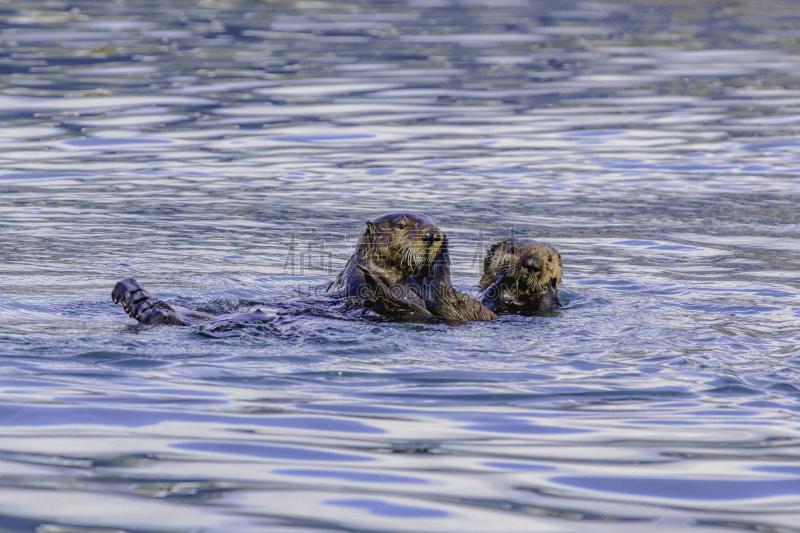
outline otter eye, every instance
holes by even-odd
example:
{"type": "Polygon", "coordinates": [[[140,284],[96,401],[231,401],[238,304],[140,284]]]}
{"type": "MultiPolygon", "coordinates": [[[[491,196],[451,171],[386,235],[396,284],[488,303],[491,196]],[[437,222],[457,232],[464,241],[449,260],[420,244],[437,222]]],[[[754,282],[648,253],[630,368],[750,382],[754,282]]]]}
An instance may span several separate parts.
{"type": "Polygon", "coordinates": [[[552,262],[552,255],[549,255],[548,258],[548,262],[552,262]]]}
{"type": "Polygon", "coordinates": [[[407,229],[408,227],[408,225],[404,222],[400,222],[396,224],[396,227],[400,229],[407,229]]]}

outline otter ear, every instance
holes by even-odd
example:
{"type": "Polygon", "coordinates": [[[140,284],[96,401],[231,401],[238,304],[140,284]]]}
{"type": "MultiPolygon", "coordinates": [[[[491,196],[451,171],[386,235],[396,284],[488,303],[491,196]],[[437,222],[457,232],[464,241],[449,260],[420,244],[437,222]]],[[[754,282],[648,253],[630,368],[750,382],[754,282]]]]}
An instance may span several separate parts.
{"type": "Polygon", "coordinates": [[[377,229],[375,225],[371,221],[366,221],[367,229],[364,234],[365,240],[369,242],[373,242],[375,237],[377,234],[377,229]]]}
{"type": "Polygon", "coordinates": [[[369,249],[373,242],[375,233],[375,225],[368,221],[367,223],[367,229],[364,233],[359,239],[357,247],[357,252],[362,259],[366,257],[369,249]]]}

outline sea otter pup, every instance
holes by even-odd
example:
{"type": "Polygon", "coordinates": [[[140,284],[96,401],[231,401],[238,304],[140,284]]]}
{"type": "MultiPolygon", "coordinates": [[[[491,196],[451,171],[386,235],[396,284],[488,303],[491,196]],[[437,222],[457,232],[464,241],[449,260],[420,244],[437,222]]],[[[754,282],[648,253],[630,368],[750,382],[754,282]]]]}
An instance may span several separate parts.
{"type": "Polygon", "coordinates": [[[511,313],[528,314],[550,311],[561,306],[558,297],[558,284],[561,283],[563,270],[560,254],[552,245],[528,239],[510,238],[494,244],[487,253],[484,263],[484,272],[480,284],[482,304],[498,313],[511,313]]]}
{"type": "Polygon", "coordinates": [[[453,288],[450,277],[450,262],[448,241],[430,217],[412,212],[397,212],[382,215],[367,223],[367,228],[359,240],[355,252],[327,291],[362,301],[363,305],[381,314],[409,318],[423,318],[430,317],[453,323],[494,319],[497,315],[479,302],[453,288]]]}

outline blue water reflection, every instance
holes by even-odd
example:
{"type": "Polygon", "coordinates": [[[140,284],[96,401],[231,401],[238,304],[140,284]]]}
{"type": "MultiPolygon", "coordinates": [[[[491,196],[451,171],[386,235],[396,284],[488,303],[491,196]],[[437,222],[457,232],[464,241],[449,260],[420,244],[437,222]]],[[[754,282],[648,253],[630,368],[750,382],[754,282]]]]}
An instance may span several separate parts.
{"type": "Polygon", "coordinates": [[[447,512],[442,510],[418,506],[395,504],[390,503],[377,499],[359,498],[361,499],[347,499],[329,500],[323,503],[331,505],[361,509],[366,511],[373,515],[388,517],[408,519],[421,519],[440,518],[448,516],[447,512]]]}
{"type": "Polygon", "coordinates": [[[383,473],[374,473],[355,471],[339,471],[304,469],[299,469],[282,469],[274,470],[274,473],[291,476],[338,479],[348,481],[368,483],[397,484],[426,484],[430,482],[423,478],[383,473]]]}
{"type": "Polygon", "coordinates": [[[800,478],[786,479],[690,479],[668,478],[626,477],[617,476],[609,477],[589,477],[559,476],[549,479],[553,482],[568,486],[621,494],[683,500],[747,500],[780,496],[800,495],[800,478]]]}
{"type": "MultiPolygon", "coordinates": [[[[47,407],[31,405],[7,405],[0,405],[0,424],[7,426],[46,426],[78,424],[135,427],[153,425],[165,422],[183,422],[223,424],[249,426],[291,428],[304,430],[375,434],[384,433],[382,429],[357,421],[315,416],[299,417],[278,416],[274,417],[261,417],[244,414],[221,415],[172,411],[120,409],[82,405],[76,407],[56,406],[47,407]]],[[[105,399],[104,403],[116,403],[115,400],[105,399]]],[[[209,402],[216,405],[221,402],[209,402]]]]}

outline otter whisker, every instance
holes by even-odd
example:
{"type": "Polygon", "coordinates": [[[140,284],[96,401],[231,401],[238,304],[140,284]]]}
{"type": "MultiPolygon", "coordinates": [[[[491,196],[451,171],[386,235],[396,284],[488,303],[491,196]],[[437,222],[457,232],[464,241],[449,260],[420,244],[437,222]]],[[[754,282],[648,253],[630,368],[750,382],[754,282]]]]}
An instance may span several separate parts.
{"type": "Polygon", "coordinates": [[[411,249],[408,244],[404,244],[402,248],[402,256],[401,263],[407,271],[412,269],[411,254],[411,249]]]}

